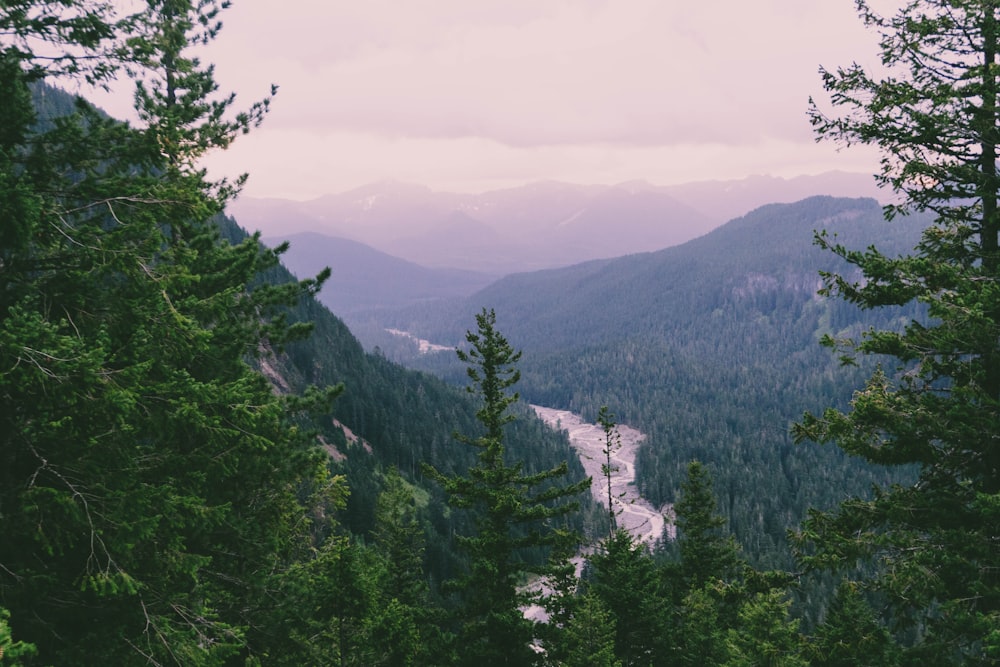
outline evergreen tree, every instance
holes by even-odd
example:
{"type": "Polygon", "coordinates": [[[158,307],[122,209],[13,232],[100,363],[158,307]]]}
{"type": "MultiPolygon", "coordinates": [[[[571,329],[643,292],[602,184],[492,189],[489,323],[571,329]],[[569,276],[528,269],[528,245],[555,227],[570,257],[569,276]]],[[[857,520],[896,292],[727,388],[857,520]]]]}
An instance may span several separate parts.
{"type": "Polygon", "coordinates": [[[741,564],[739,549],[732,537],[723,534],[721,530],[725,523],[725,518],[716,514],[717,504],[709,474],[699,461],[691,461],[688,466],[687,477],[681,488],[680,498],[674,506],[677,530],[677,548],[680,556],[679,571],[683,587],[687,590],[696,590],[713,580],[728,580],[737,575],[741,564]]]}
{"type": "Polygon", "coordinates": [[[755,594],[739,607],[737,627],[728,630],[726,642],[728,654],[726,667],[806,667],[809,663],[802,654],[803,640],[798,631],[798,621],[787,617],[789,602],[782,592],[774,590],[755,594]]]}
{"type": "Polygon", "coordinates": [[[386,574],[387,579],[381,587],[385,594],[407,605],[415,606],[423,601],[427,593],[427,585],[423,578],[424,531],[418,522],[412,488],[403,479],[397,470],[393,468],[386,474],[384,487],[378,497],[375,510],[376,524],[372,535],[374,543],[387,562],[386,574]]]}
{"type": "Polygon", "coordinates": [[[817,629],[808,647],[811,663],[817,667],[889,667],[899,664],[899,651],[888,630],[880,621],[853,584],[845,582],[840,585],[823,622],[817,629]]]}
{"type": "Polygon", "coordinates": [[[635,540],[627,531],[620,529],[609,539],[604,541],[588,560],[590,571],[589,592],[598,597],[615,621],[615,654],[625,667],[661,664],[665,657],[656,650],[665,642],[666,601],[661,590],[654,561],[646,545],[635,540]]]}
{"type": "Polygon", "coordinates": [[[378,664],[395,667],[418,664],[433,664],[432,653],[440,642],[437,636],[436,624],[439,610],[432,605],[424,568],[425,537],[417,516],[413,487],[406,483],[394,467],[386,474],[384,487],[377,500],[375,512],[376,524],[372,534],[373,546],[382,562],[378,593],[381,607],[374,620],[373,642],[382,648],[378,664]]]}
{"type": "Polygon", "coordinates": [[[605,441],[602,452],[605,456],[605,461],[601,466],[601,471],[605,478],[607,486],[607,501],[609,517],[609,538],[611,538],[617,530],[617,512],[614,504],[615,498],[612,491],[612,475],[620,469],[612,463],[612,457],[621,448],[621,438],[617,428],[614,415],[609,412],[607,406],[602,406],[599,412],[598,421],[604,433],[605,441]]]}
{"type": "Polygon", "coordinates": [[[727,631],[738,626],[736,611],[750,594],[745,581],[750,569],[743,562],[734,539],[723,533],[725,518],[717,514],[717,503],[709,473],[699,461],[688,463],[686,478],[681,487],[681,494],[674,506],[677,531],[676,542],[662,544],[664,555],[676,559],[667,561],[660,570],[663,584],[672,602],[671,621],[673,628],[670,647],[675,662],[686,665],[722,665],[728,654],[724,644],[727,631]]]}
{"type": "Polygon", "coordinates": [[[874,249],[852,251],[821,235],[818,242],[846,260],[861,276],[828,274],[824,291],[866,308],[917,303],[925,305],[928,317],[896,329],[871,330],[860,340],[839,341],[851,352],[880,356],[883,362],[845,412],[831,409],[820,415],[806,415],[795,431],[797,439],[832,443],[872,463],[916,468],[916,483],[875,489],[873,497],[848,499],[835,511],[811,513],[798,536],[804,562],[811,566],[852,568],[860,558],[876,568],[864,585],[885,596],[891,620],[922,635],[908,654],[926,664],[986,664],[1000,659],[1000,581],[996,567],[1000,556],[1000,449],[993,440],[1000,427],[1000,268],[998,248],[1000,179],[997,168],[1000,13],[996,0],[914,0],[889,17],[879,16],[862,0],[857,4],[864,22],[879,33],[884,74],[872,74],[859,65],[821,73],[835,110],[827,113],[814,104],[811,117],[820,137],[877,146],[883,153],[880,181],[894,191],[900,202],[887,208],[888,218],[911,211],[929,211],[935,218],[911,254],[892,258],[874,249]]]}
{"type": "Polygon", "coordinates": [[[569,637],[571,625],[582,603],[580,592],[580,581],[575,560],[580,546],[567,540],[565,544],[552,550],[548,570],[545,577],[533,586],[539,591],[537,602],[545,612],[545,622],[538,626],[538,637],[549,661],[555,664],[560,664],[566,661],[570,649],[569,645],[573,640],[569,637]]]}
{"type": "Polygon", "coordinates": [[[564,641],[566,649],[564,658],[554,660],[553,664],[568,667],[620,667],[622,663],[615,656],[615,624],[613,615],[606,609],[598,596],[592,593],[586,593],[581,599],[571,620],[566,627],[564,641]]]}
{"type": "Polygon", "coordinates": [[[61,664],[211,664],[265,655],[271,640],[261,620],[272,606],[278,574],[306,552],[318,507],[334,504],[342,492],[311,437],[294,424],[298,413],[310,404],[327,402],[336,390],[314,392],[311,399],[276,396],[267,380],[250,365],[254,357],[306,331],[287,327],[277,309],[319,289],[320,280],[252,289],[258,274],[278,261],[254,239],[234,246],[222,241],[211,219],[237,184],[207,182],[195,161],[207,150],[224,146],[259,119],[258,107],[225,120],[232,98],[206,102],[215,91],[211,70],[184,55],[192,40],[205,41],[216,33],[216,8],[209,3],[150,2],[140,15],[116,19],[112,3],[4,3],[0,10],[0,88],[11,92],[0,147],[4,242],[0,264],[0,464],[0,589],[16,637],[37,645],[42,662],[61,664]],[[49,72],[94,79],[121,64],[142,83],[137,97],[141,121],[135,128],[106,117],[81,101],[73,115],[34,125],[26,88],[49,72]],[[40,39],[68,54],[35,58],[29,47],[40,39]]]}
{"type": "Polygon", "coordinates": [[[673,647],[674,663],[688,667],[711,667],[724,664],[728,656],[726,645],[726,627],[720,618],[720,598],[718,589],[713,585],[688,591],[674,611],[676,618],[673,647]]]}
{"type": "Polygon", "coordinates": [[[441,484],[453,507],[471,510],[476,525],[476,534],[460,536],[458,541],[469,557],[469,571],[455,583],[462,597],[458,646],[462,664],[480,666],[535,664],[537,657],[529,645],[533,637],[532,623],[525,619],[520,609],[522,597],[517,590],[523,576],[539,568],[528,565],[518,553],[526,547],[557,546],[568,538],[564,531],[554,530],[550,521],[567,515],[579,506],[569,499],[589,488],[591,479],[565,485],[554,483],[567,474],[567,464],[537,473],[525,473],[523,464],[505,462],[504,427],[515,418],[508,410],[520,397],[508,391],[520,379],[516,365],[520,356],[497,329],[495,312],[484,310],[476,316],[477,331],[467,333],[468,351],[458,350],[459,359],[468,364],[469,390],[483,401],[476,415],[484,430],[480,436],[459,435],[460,441],[478,449],[478,461],[465,476],[447,476],[428,465],[424,470],[441,484]]]}

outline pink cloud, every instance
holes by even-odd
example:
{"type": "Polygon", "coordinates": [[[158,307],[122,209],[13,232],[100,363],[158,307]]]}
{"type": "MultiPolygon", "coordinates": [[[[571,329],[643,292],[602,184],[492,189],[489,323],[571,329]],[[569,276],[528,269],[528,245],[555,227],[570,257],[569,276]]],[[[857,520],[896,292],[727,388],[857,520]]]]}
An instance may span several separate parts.
{"type": "Polygon", "coordinates": [[[737,168],[753,173],[776,173],[793,169],[844,168],[850,160],[829,146],[816,147],[805,114],[809,94],[823,96],[816,69],[872,58],[876,39],[855,16],[853,2],[772,0],[704,5],[647,0],[614,1],[442,0],[408,4],[382,0],[360,3],[289,0],[278,7],[263,0],[243,0],[226,13],[224,32],[207,56],[217,62],[222,87],[234,89],[248,102],[273,81],[281,86],[272,115],[261,129],[212,165],[230,165],[237,159],[254,175],[250,191],[259,194],[291,187],[279,184],[273,164],[296,164],[298,190],[332,191],[364,174],[398,178],[424,177],[454,184],[475,173],[480,180],[548,178],[602,182],[621,174],[649,178],[713,178],[737,168]],[[554,171],[538,175],[540,164],[554,171]]]}

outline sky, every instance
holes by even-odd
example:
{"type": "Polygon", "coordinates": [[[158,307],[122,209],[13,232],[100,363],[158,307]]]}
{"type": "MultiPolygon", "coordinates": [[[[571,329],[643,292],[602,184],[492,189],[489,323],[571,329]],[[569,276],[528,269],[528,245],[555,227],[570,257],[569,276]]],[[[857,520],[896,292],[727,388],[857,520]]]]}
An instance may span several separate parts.
{"type": "Polygon", "coordinates": [[[806,113],[810,96],[826,101],[817,69],[875,62],[877,36],[862,25],[852,0],[284,0],[237,0],[223,14],[224,29],[202,56],[214,64],[221,90],[237,92],[237,107],[264,97],[273,83],[280,87],[264,125],[206,161],[212,175],[250,174],[245,196],[308,199],[382,180],[418,183],[439,190],[477,192],[544,179],[607,185],[640,178],[656,185],[741,178],[759,174],[786,177],[836,170],[872,173],[878,169],[875,153],[860,147],[843,150],[831,142],[816,143],[806,113]]]}

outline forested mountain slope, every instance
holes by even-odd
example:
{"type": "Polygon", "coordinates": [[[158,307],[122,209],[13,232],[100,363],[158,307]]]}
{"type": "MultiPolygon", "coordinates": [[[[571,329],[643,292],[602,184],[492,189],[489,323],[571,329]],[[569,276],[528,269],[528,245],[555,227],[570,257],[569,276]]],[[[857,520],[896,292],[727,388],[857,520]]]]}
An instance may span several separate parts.
{"type": "MultiPolygon", "coordinates": [[[[473,452],[455,440],[454,433],[476,433],[479,428],[475,415],[476,404],[466,392],[460,391],[429,374],[408,369],[377,354],[366,353],[344,323],[316,298],[307,298],[290,313],[290,320],[311,323],[314,331],[308,339],[290,344],[274,361],[275,385],[287,383],[291,389],[301,390],[310,385],[344,384],[344,389],[327,415],[317,415],[315,424],[321,431],[323,441],[332,447],[334,468],[346,474],[351,494],[342,521],[353,532],[361,536],[373,528],[376,497],[382,489],[384,470],[395,466],[406,477],[423,486],[431,496],[423,515],[428,536],[428,567],[434,577],[450,575],[454,556],[453,534],[465,518],[446,511],[440,489],[422,476],[421,465],[427,463],[449,472],[465,469],[473,459],[473,452]],[[350,435],[360,440],[348,442],[350,435]]],[[[512,460],[523,460],[528,470],[539,471],[569,459],[572,480],[584,478],[583,468],[574,456],[564,435],[552,432],[528,410],[521,409],[522,418],[509,427],[508,450],[512,460]]],[[[230,217],[219,219],[226,237],[235,242],[247,235],[230,217]]],[[[282,265],[264,279],[281,284],[294,278],[282,265]]],[[[585,519],[583,515],[572,519],[580,527],[585,519]]]]}
{"type": "MultiPolygon", "coordinates": [[[[27,6],[1,10],[0,85],[5,101],[0,117],[0,390],[0,655],[19,664],[70,664],[346,664],[388,664],[387,653],[423,656],[423,664],[440,664],[450,641],[438,625],[451,607],[438,584],[469,569],[457,537],[473,532],[478,508],[448,507],[442,486],[424,477],[424,465],[457,479],[469,469],[484,426],[477,397],[364,351],[348,329],[314,298],[328,272],[298,281],[279,264],[280,252],[268,250],[221,213],[243,180],[209,182],[195,164],[204,148],[221,148],[260,119],[266,100],[221,121],[232,98],[204,105],[200,95],[215,90],[211,69],[181,56],[191,29],[209,24],[220,7],[182,3],[146,6],[134,22],[104,23],[111,6],[27,6]],[[170,38],[128,33],[113,52],[154,79],[150,88],[136,81],[137,126],[121,123],[82,100],[45,85],[45,74],[77,74],[75,56],[52,60],[10,43],[10,35],[65,37],[70,51],[140,27],[170,38]],[[391,632],[408,633],[403,647],[391,632]]],[[[586,507],[588,480],[561,433],[554,433],[522,407],[491,432],[496,458],[543,488],[533,504],[544,512],[557,474],[586,507]]],[[[509,558],[527,567],[542,563],[548,546],[521,522],[508,532],[520,549],[509,558]]],[[[587,514],[571,511],[536,529],[556,534],[583,523],[587,514]]],[[[95,62],[94,77],[108,72],[95,62]]]]}
{"type": "MultiPolygon", "coordinates": [[[[766,206],[686,244],[656,252],[507,277],[462,302],[403,312],[391,324],[437,343],[456,344],[461,322],[482,305],[496,309],[509,323],[510,337],[525,349],[523,393],[531,402],[579,411],[593,419],[601,405],[608,404],[621,420],[649,433],[648,445],[640,451],[638,484],[654,504],[674,500],[687,461],[697,458],[711,465],[723,505],[741,542],[766,561],[779,550],[785,530],[800,520],[807,506],[826,507],[850,492],[863,492],[883,472],[860,467],[837,451],[791,444],[787,427],[806,410],[847,401],[860,376],[856,370],[841,368],[835,356],[818,344],[821,334],[856,334],[867,324],[914,313],[864,313],[842,302],[818,297],[819,271],[838,267],[838,259],[812,246],[813,230],[828,230],[847,246],[863,248],[875,241],[890,253],[913,244],[920,221],[885,222],[876,201],[814,197],[794,204],[766,206]]],[[[447,356],[426,355],[410,362],[456,380],[460,378],[447,356]]]]}
{"type": "MultiPolygon", "coordinates": [[[[340,293],[352,289],[348,276],[327,281],[317,298],[307,297],[288,315],[291,321],[312,324],[313,334],[305,340],[290,343],[281,354],[265,362],[276,388],[300,391],[309,385],[325,386],[343,383],[345,390],[334,403],[329,415],[318,415],[314,425],[337,453],[335,466],[348,473],[351,490],[345,522],[359,534],[369,530],[383,470],[393,465],[409,478],[422,482],[420,466],[423,461],[450,472],[471,462],[473,454],[454,439],[454,432],[469,433],[477,431],[476,406],[469,396],[433,376],[409,370],[378,355],[366,353],[351,331],[323,302],[354,303],[358,297],[340,293]],[[348,445],[342,426],[369,446],[348,445]]],[[[326,240],[306,233],[292,237],[287,253],[295,257],[301,278],[310,278],[330,265],[334,274],[349,274],[355,267],[343,264],[350,255],[351,261],[379,263],[403,282],[435,286],[447,295],[454,280],[484,284],[490,280],[473,272],[428,270],[372,251],[368,255],[351,242],[338,253],[330,253],[326,240]]],[[[511,432],[510,456],[525,460],[529,469],[543,469],[570,458],[575,479],[584,475],[562,435],[552,433],[526,409],[523,418],[511,432]]],[[[75,97],[53,86],[35,85],[31,92],[41,125],[50,126],[53,119],[73,112],[75,97]]],[[[222,237],[235,245],[247,238],[248,234],[232,217],[217,217],[222,237]]],[[[261,280],[279,284],[295,280],[284,261],[261,280]]],[[[470,316],[465,329],[475,328],[475,317],[470,316]]],[[[440,526],[448,523],[440,516],[434,517],[440,526]]],[[[435,493],[439,493],[433,484],[426,484],[435,493]]]]}
{"type": "MultiPolygon", "coordinates": [[[[857,1],[864,23],[880,32],[880,70],[872,76],[860,65],[820,71],[832,105],[811,103],[808,115],[819,137],[882,150],[880,181],[898,196],[890,210],[932,211],[934,218],[887,226],[873,201],[818,198],[760,209],[682,248],[508,278],[469,300],[401,314],[394,324],[442,342],[466,341],[458,351],[470,395],[390,362],[398,347],[370,354],[315,298],[329,272],[297,280],[281,267],[280,256],[223,215],[245,178],[210,180],[201,160],[260,124],[276,89],[244,107],[220,90],[203,50],[221,28],[222,0],[164,0],[127,8],[112,0],[28,0],[0,4],[0,292],[0,657],[5,665],[321,665],[499,667],[557,665],[986,665],[1000,657],[1000,454],[993,437],[1000,422],[1000,181],[997,177],[1000,17],[996,4],[914,0],[890,18],[857,1]],[[612,472],[626,457],[619,418],[649,433],[638,484],[653,501],[673,501],[677,539],[650,548],[616,525],[612,472]],[[565,440],[523,417],[515,384],[527,398],[599,416],[608,512],[578,513],[590,481],[569,467],[565,440]],[[41,87],[46,82],[133,88],[134,113],[129,124],[41,87]],[[566,525],[600,519],[602,529],[579,574],[580,536],[566,525]],[[815,344],[819,338],[863,366],[845,369],[815,344]],[[854,251],[821,235],[818,255],[808,243],[813,228],[832,229],[854,251]],[[864,313],[818,297],[820,292],[872,310],[864,313]],[[781,548],[788,526],[794,553],[781,548]]],[[[445,376],[457,375],[451,354],[421,358],[445,376]]],[[[584,213],[560,219],[603,241],[584,213]]],[[[643,216],[615,201],[606,209],[643,227],[643,216]]]]}

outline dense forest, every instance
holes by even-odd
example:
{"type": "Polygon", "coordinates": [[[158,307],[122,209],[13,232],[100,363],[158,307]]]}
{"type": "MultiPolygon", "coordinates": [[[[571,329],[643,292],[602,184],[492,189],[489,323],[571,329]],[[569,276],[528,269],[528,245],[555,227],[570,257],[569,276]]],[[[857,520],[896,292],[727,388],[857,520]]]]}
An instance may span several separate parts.
{"type": "MultiPolygon", "coordinates": [[[[390,325],[439,343],[457,344],[464,322],[483,304],[489,304],[505,315],[507,333],[524,351],[522,393],[531,403],[577,411],[594,421],[602,405],[610,406],[621,421],[642,430],[648,437],[639,454],[637,477],[641,492],[657,506],[675,501],[689,460],[699,459],[712,473],[728,524],[753,562],[770,567],[794,567],[784,534],[803,520],[809,507],[831,507],[847,493],[864,493],[875,483],[902,481],[906,473],[858,463],[835,449],[795,446],[788,428],[804,411],[848,403],[852,388],[862,383],[864,368],[843,368],[836,357],[817,343],[824,334],[856,335],[868,327],[893,327],[922,314],[919,306],[866,312],[841,300],[817,298],[821,270],[845,269],[846,263],[812,244],[814,231],[823,229],[843,243],[863,248],[877,240],[886,253],[900,254],[917,241],[926,217],[913,216],[887,223],[875,201],[815,197],[795,203],[766,206],[683,245],[655,252],[540,272],[510,276],[467,298],[385,314],[390,325]]],[[[417,354],[395,341],[375,338],[390,355],[411,366],[435,373],[456,383],[463,383],[463,371],[451,353],[417,354]]]]}
{"type": "Polygon", "coordinates": [[[833,107],[810,107],[819,137],[878,146],[885,156],[880,181],[899,196],[883,213],[872,202],[819,199],[757,211],[680,250],[570,267],[539,284],[515,275],[477,296],[495,302],[464,314],[458,358],[466,392],[370,353],[315,299],[330,272],[295,279],[279,264],[284,247],[268,249],[223,214],[245,178],[211,181],[198,164],[206,151],[221,150],[265,120],[271,96],[238,111],[217,86],[212,68],[189,54],[217,35],[226,3],[148,0],[133,15],[103,0],[18,0],[0,5],[0,591],[0,662],[13,665],[941,665],[996,664],[1000,659],[1000,452],[994,444],[1000,408],[1000,221],[997,159],[1000,11],[991,1],[916,0],[888,18],[857,4],[895,75],[879,80],[858,66],[821,73],[833,107]],[[524,395],[600,418],[612,449],[617,418],[641,424],[650,434],[639,485],[651,499],[672,501],[678,538],[649,546],[614,528],[615,516],[590,504],[589,484],[561,436],[527,415],[524,395]],[[135,84],[136,122],[123,123],[48,84],[101,85],[115,78],[135,84]],[[533,322],[503,294],[514,288],[549,307],[550,318],[533,322]],[[856,233],[884,215],[904,222],[858,250],[856,233]],[[840,233],[795,247],[804,223],[840,233]],[[560,282],[578,286],[586,305],[563,302],[560,282]],[[631,328],[625,344],[601,337],[614,326],[631,328]],[[698,276],[702,291],[676,289],[689,273],[698,276]],[[539,620],[522,612],[530,602],[545,610],[539,620]],[[774,537],[793,521],[790,545],[774,537]],[[789,517],[790,498],[808,513],[789,517]],[[560,355],[571,338],[584,346],[560,355]],[[569,333],[573,321],[595,324],[569,333]]]}

